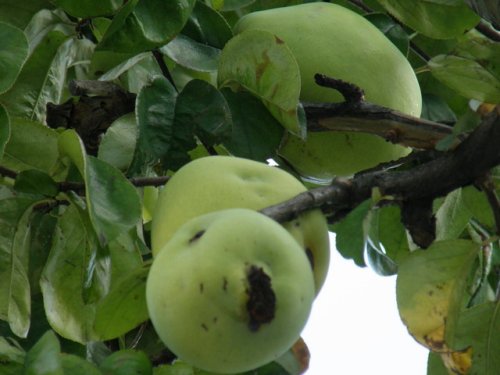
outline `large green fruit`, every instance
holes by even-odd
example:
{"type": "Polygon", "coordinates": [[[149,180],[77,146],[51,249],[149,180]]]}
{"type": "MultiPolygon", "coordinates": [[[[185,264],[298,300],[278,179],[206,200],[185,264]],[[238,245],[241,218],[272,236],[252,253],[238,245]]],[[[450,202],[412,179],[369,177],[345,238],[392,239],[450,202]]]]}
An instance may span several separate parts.
{"type": "MultiPolygon", "coordinates": [[[[405,57],[398,50],[379,30],[363,17],[341,6],[323,2],[312,3],[268,10],[252,13],[245,16],[235,26],[236,33],[255,29],[271,32],[283,40],[289,46],[299,65],[302,81],[300,99],[307,102],[339,102],[344,100],[338,91],[317,86],[313,75],[320,73],[354,83],[363,89],[367,100],[418,117],[421,111],[421,95],[419,85],[412,68],[405,57]]],[[[409,149],[392,144],[377,136],[351,132],[330,132],[326,133],[308,133],[306,143],[290,134],[278,152],[301,174],[312,179],[328,180],[335,176],[345,176],[390,160],[398,158],[408,153],[409,149]]]]}
{"type": "MultiPolygon", "coordinates": [[[[153,255],[157,255],[162,248],[180,227],[190,219],[203,214],[228,208],[247,208],[258,210],[289,199],[306,190],[303,184],[289,173],[266,164],[241,158],[225,156],[211,156],[194,160],[183,167],[171,178],[160,193],[153,217],[151,233],[153,255]]],[[[309,257],[313,269],[317,292],[321,287],[327,275],[329,261],[329,247],[328,228],[325,218],[318,209],[303,214],[297,219],[283,225],[294,236],[309,257]]]]}
{"type": "Polygon", "coordinates": [[[180,227],[154,260],[147,279],[146,292],[147,306],[153,326],[166,346],[181,359],[204,370],[222,373],[237,373],[250,370],[272,361],[289,349],[298,338],[308,318],[315,295],[314,281],[307,257],[298,243],[280,224],[254,210],[234,208],[210,213],[196,217],[180,227]]]}

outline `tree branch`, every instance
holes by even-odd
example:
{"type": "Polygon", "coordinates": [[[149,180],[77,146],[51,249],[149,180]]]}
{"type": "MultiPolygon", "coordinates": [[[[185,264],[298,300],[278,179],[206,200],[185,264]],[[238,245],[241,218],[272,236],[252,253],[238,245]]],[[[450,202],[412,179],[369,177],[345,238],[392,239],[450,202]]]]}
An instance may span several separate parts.
{"type": "Polygon", "coordinates": [[[445,195],[455,189],[472,184],[492,168],[500,164],[500,149],[497,145],[500,141],[500,106],[497,106],[468,137],[453,150],[448,152],[438,153],[436,157],[409,170],[401,171],[373,171],[359,174],[348,180],[341,181],[336,180],[329,186],[312,189],[299,195],[288,201],[260,210],[265,214],[278,221],[287,221],[308,210],[319,208],[334,222],[370,197],[374,188],[378,188],[383,196],[391,197],[386,203],[400,203],[421,200],[433,199],[445,195]]]}
{"type": "Polygon", "coordinates": [[[172,76],[163,58],[163,57],[162,53],[158,50],[153,50],[152,53],[164,77],[171,83],[175,90],[176,91],[178,92],[178,88],[177,88],[172,76]]]}
{"type": "MultiPolygon", "coordinates": [[[[329,130],[362,132],[377,135],[390,142],[421,149],[433,149],[439,141],[452,134],[452,128],[443,124],[407,115],[391,109],[364,101],[361,89],[350,83],[324,76],[316,73],[315,80],[318,85],[338,90],[345,97],[345,102],[339,103],[304,103],[309,131],[325,131],[329,130]]],[[[459,142],[458,138],[455,145],[459,142]]]]}

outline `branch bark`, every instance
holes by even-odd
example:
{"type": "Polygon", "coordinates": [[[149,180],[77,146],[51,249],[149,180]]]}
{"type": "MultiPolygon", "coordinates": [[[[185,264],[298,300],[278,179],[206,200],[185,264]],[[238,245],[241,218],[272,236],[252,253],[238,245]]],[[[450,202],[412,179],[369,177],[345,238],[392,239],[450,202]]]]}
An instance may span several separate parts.
{"type": "MultiPolygon", "coordinates": [[[[318,85],[337,90],[344,96],[345,101],[340,103],[303,103],[307,119],[308,131],[350,131],[367,133],[377,135],[390,142],[420,149],[434,149],[437,143],[446,137],[452,135],[452,128],[446,125],[407,115],[392,109],[364,101],[363,90],[354,84],[316,73],[315,80],[318,85]]],[[[458,138],[453,146],[457,145],[461,139],[458,138]]]]}
{"type": "Polygon", "coordinates": [[[497,145],[500,141],[500,106],[497,106],[468,137],[453,150],[439,154],[434,158],[409,170],[401,171],[377,171],[361,173],[348,180],[341,181],[337,180],[328,186],[312,189],[299,195],[288,201],[260,210],[265,214],[280,222],[291,220],[301,213],[311,209],[320,209],[335,222],[371,196],[374,188],[378,188],[383,196],[388,197],[387,203],[398,203],[423,201],[443,196],[455,189],[472,184],[492,168],[500,164],[500,149],[497,145]]]}

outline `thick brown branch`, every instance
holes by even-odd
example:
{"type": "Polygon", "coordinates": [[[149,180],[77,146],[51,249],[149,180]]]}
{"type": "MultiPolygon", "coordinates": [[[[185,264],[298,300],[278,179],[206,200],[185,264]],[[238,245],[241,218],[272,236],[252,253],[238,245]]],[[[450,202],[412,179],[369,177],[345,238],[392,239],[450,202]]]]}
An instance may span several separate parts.
{"type": "Polygon", "coordinates": [[[397,143],[410,147],[422,149],[434,149],[437,143],[452,133],[452,128],[448,126],[435,122],[410,116],[394,110],[363,101],[353,104],[345,103],[304,103],[309,131],[325,131],[329,130],[340,131],[350,131],[368,133],[380,136],[390,142],[397,143]]]}
{"type": "Polygon", "coordinates": [[[348,212],[370,197],[374,188],[378,188],[383,195],[392,197],[392,202],[399,203],[407,201],[427,200],[445,195],[455,189],[472,184],[493,167],[500,164],[500,149],[497,145],[500,141],[500,105],[461,143],[452,151],[437,154],[436,158],[405,171],[378,171],[362,173],[346,181],[335,181],[329,186],[312,189],[290,200],[260,211],[279,221],[286,221],[305,211],[316,208],[320,208],[328,215],[340,217],[339,212],[348,212]]]}

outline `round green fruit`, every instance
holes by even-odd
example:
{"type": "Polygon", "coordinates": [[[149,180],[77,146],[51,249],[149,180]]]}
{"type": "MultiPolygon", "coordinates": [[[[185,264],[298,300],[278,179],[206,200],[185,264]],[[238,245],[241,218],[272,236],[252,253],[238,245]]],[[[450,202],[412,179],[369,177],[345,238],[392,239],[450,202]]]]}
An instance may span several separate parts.
{"type": "MultiPolygon", "coordinates": [[[[203,214],[229,208],[247,208],[257,210],[285,201],[306,190],[303,184],[292,175],[278,168],[247,159],[227,156],[210,156],[193,160],[177,171],[160,192],[151,227],[152,254],[156,256],[178,229],[187,221],[203,214]]],[[[291,233],[307,254],[313,270],[316,286],[318,293],[327,275],[329,263],[329,240],[326,220],[319,209],[303,213],[298,219],[282,224],[291,233]]]]}
{"type": "MultiPolygon", "coordinates": [[[[394,109],[413,116],[419,116],[421,111],[421,94],[418,82],[411,66],[407,60],[393,44],[373,25],[363,17],[341,6],[323,2],[317,2],[251,13],[241,18],[235,27],[235,32],[243,32],[247,30],[264,30],[272,33],[287,43],[298,63],[302,79],[300,99],[306,102],[340,102],[344,99],[336,90],[319,87],[314,80],[314,74],[319,73],[356,84],[364,90],[367,101],[394,109]]],[[[377,136],[362,133],[329,131],[331,132],[308,133],[306,142],[289,134],[278,152],[285,159],[303,176],[315,180],[329,180],[336,176],[346,176],[405,155],[411,150],[407,148],[392,144],[377,136]]]]}
{"type": "Polygon", "coordinates": [[[203,370],[221,373],[239,373],[259,367],[277,358],[289,349],[298,338],[308,318],[315,295],[314,281],[307,257],[298,243],[280,224],[253,210],[236,208],[214,212],[197,217],[182,225],[153,261],[146,285],[146,297],[149,314],[154,327],[162,341],[181,359],[203,370]]]}

